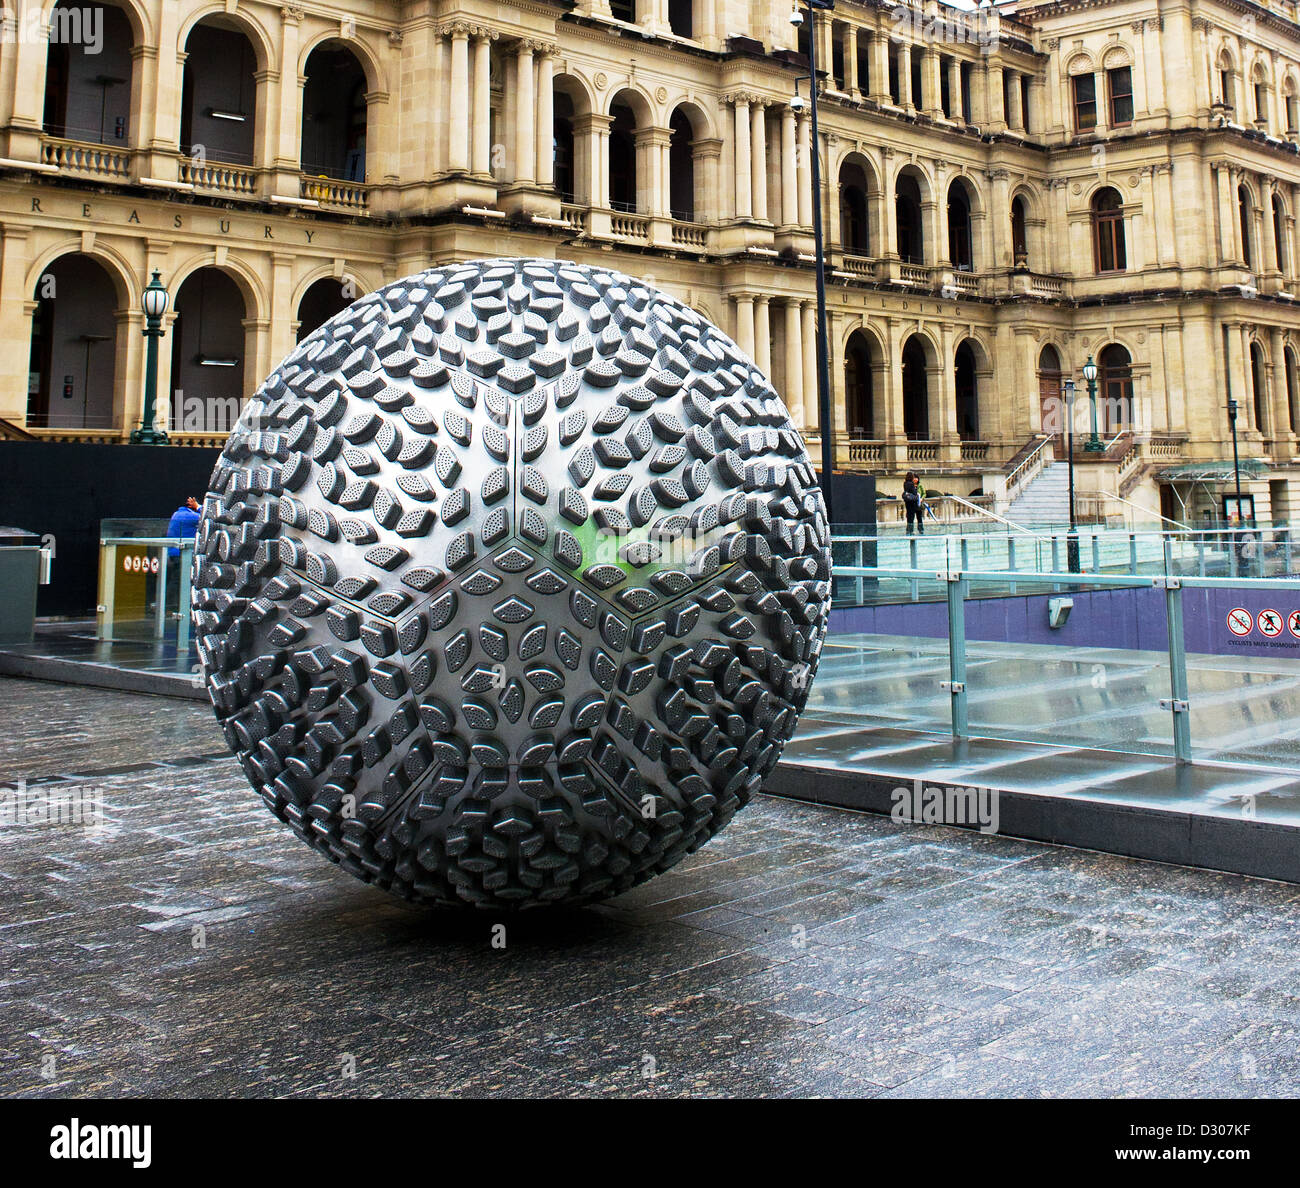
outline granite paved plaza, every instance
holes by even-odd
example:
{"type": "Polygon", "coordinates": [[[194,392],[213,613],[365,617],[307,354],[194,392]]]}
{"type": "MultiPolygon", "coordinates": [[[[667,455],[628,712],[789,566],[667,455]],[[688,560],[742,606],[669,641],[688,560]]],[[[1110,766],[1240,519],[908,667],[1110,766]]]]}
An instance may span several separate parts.
{"type": "Polygon", "coordinates": [[[1300,887],[1151,864],[760,798],[716,840],[671,873],[604,906],[505,920],[504,947],[493,947],[495,916],[420,912],[352,880],[303,846],[253,797],[205,707],[176,700],[0,679],[0,779],[102,791],[105,823],[98,828],[29,824],[0,826],[0,1091],[7,1095],[918,1096],[1276,1096],[1300,1092],[1300,887]]]}

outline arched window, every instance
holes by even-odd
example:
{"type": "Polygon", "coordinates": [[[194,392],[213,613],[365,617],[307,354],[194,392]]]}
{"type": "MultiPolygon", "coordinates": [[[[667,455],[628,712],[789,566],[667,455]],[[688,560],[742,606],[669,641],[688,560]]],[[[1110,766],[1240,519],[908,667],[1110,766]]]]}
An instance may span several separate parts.
{"type": "Polygon", "coordinates": [[[672,33],[679,37],[686,38],[694,38],[696,34],[694,23],[693,0],[668,0],[668,16],[670,29],[672,33]]]}
{"type": "Polygon", "coordinates": [[[1093,131],[1097,126],[1097,104],[1096,75],[1092,73],[1081,73],[1073,76],[1071,80],[1075,131],[1080,133],[1093,131]]]}
{"type": "Polygon", "coordinates": [[[1062,367],[1059,354],[1055,347],[1049,344],[1041,349],[1038,364],[1041,433],[1063,436],[1068,430],[1067,412],[1062,392],[1062,367]]]}
{"type": "Polygon", "coordinates": [[[954,267],[962,271],[970,271],[974,268],[970,200],[964,184],[954,179],[949,188],[948,195],[948,219],[949,255],[954,267]]]}
{"type": "Polygon", "coordinates": [[[43,127],[47,135],[127,149],[129,143],[133,62],[133,33],[125,13],[116,6],[60,0],[50,18],[50,35],[47,65],[43,127]],[[91,41],[90,30],[99,30],[96,39],[91,41]]]}
{"type": "Polygon", "coordinates": [[[637,210],[638,182],[637,178],[636,119],[632,109],[627,103],[617,102],[611,108],[612,121],[609,134],[609,191],[611,207],[616,211],[633,212],[637,210]]]}
{"type": "Polygon", "coordinates": [[[1123,202],[1120,194],[1113,187],[1104,187],[1097,192],[1092,201],[1095,267],[1098,273],[1123,271],[1127,268],[1123,202]]]}
{"type": "Polygon", "coordinates": [[[904,346],[902,361],[902,374],[904,429],[906,437],[910,440],[929,440],[929,413],[928,362],[926,350],[918,336],[912,335],[904,346]]]}
{"type": "Polygon", "coordinates": [[[573,99],[566,93],[557,89],[554,96],[554,140],[554,183],[556,191],[562,202],[571,204],[576,202],[576,178],[574,112],[573,99]]]}
{"type": "Polygon", "coordinates": [[[864,257],[870,253],[867,196],[867,178],[861,166],[852,162],[846,162],[840,169],[840,199],[841,245],[846,252],[864,257]]]}
{"type": "Polygon", "coordinates": [[[855,331],[850,338],[845,351],[845,394],[847,427],[851,436],[857,438],[869,438],[873,436],[875,420],[874,411],[874,355],[869,338],[860,331],[855,331]]]}
{"type": "Polygon", "coordinates": [[[895,206],[896,210],[897,242],[899,256],[904,262],[920,264],[925,262],[924,239],[922,225],[921,194],[917,180],[909,174],[901,174],[897,180],[895,206]]]}
{"type": "Polygon", "coordinates": [[[1292,434],[1300,433],[1300,400],[1297,395],[1297,362],[1294,350],[1288,346],[1284,351],[1285,374],[1287,390],[1290,430],[1292,434]]]}
{"type": "Polygon", "coordinates": [[[957,349],[955,356],[955,394],[957,429],[960,438],[964,440],[979,440],[979,404],[975,354],[969,342],[963,342],[957,349]]]}
{"type": "Polygon", "coordinates": [[[1273,218],[1274,240],[1274,245],[1278,270],[1285,275],[1289,275],[1289,259],[1286,247],[1286,241],[1285,226],[1286,214],[1280,195],[1274,193],[1271,198],[1273,218]]]}
{"type": "Polygon", "coordinates": [[[1028,253],[1026,203],[1022,197],[1018,196],[1012,201],[1011,212],[1011,234],[1013,263],[1016,268],[1025,268],[1029,266],[1028,253]]]}
{"type": "Polygon", "coordinates": [[[674,112],[670,122],[670,193],[671,217],[687,222],[696,220],[694,144],[694,133],[690,120],[684,111],[679,108],[674,112]]]}
{"type": "Polygon", "coordinates": [[[1250,349],[1251,380],[1255,429],[1263,433],[1268,431],[1266,365],[1262,349],[1258,342],[1252,342],[1250,349]]]}
{"type": "Polygon", "coordinates": [[[1121,344],[1111,344],[1102,350],[1097,360],[1099,370],[1098,385],[1099,421],[1107,434],[1113,434],[1131,426],[1133,418],[1132,413],[1133,385],[1130,354],[1121,344]]]}
{"type": "Polygon", "coordinates": [[[1238,187],[1238,209],[1243,257],[1243,261],[1247,268],[1255,268],[1255,255],[1252,231],[1253,227],[1253,204],[1250,193],[1246,186],[1242,185],[1238,187]]]}
{"type": "Polygon", "coordinates": [[[327,42],[313,50],[306,63],[306,81],[303,92],[303,117],[301,147],[302,170],[309,175],[361,182],[366,180],[367,109],[365,73],[353,52],[342,44],[327,42]]]}
{"type": "Polygon", "coordinates": [[[257,84],[255,54],[249,38],[237,28],[216,23],[227,18],[213,17],[196,24],[186,41],[181,110],[181,147],[185,155],[236,164],[253,165],[256,144],[257,84]]]}

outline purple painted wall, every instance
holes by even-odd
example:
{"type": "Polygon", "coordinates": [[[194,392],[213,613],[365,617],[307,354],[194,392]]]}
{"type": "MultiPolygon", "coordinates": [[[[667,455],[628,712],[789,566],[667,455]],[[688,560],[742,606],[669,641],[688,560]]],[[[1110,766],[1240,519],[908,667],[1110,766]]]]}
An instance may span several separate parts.
{"type": "MultiPolygon", "coordinates": [[[[1127,588],[1073,593],[1074,608],[1065,627],[1053,631],[1048,625],[1047,595],[1015,596],[969,600],[966,613],[967,635],[971,640],[1161,651],[1168,649],[1164,590],[1127,588]]],[[[1277,590],[1258,592],[1184,588],[1185,649],[1190,652],[1226,655],[1258,654],[1300,659],[1300,637],[1291,630],[1292,621],[1300,614],[1300,592],[1277,590]],[[1228,627],[1228,614],[1239,607],[1251,613],[1253,624],[1248,635],[1237,637],[1228,627]],[[1277,611],[1282,633],[1271,638],[1259,629],[1260,611],[1277,611]]],[[[831,616],[832,632],[904,635],[943,639],[947,636],[946,603],[923,602],[834,610],[831,616]]]]}

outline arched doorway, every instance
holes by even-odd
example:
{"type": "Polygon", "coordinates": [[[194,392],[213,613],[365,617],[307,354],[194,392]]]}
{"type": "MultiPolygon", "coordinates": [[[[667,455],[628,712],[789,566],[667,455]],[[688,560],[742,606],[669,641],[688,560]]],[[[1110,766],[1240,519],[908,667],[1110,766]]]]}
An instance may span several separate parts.
{"type": "Polygon", "coordinates": [[[895,207],[897,234],[897,248],[900,259],[905,263],[920,264],[925,263],[925,250],[922,217],[922,197],[919,183],[913,175],[905,172],[900,175],[896,182],[895,207]]]}
{"type": "Polygon", "coordinates": [[[610,112],[608,180],[610,205],[613,210],[634,213],[638,208],[637,118],[631,104],[620,97],[614,101],[610,112]]]}
{"type": "Polygon", "coordinates": [[[60,0],[51,14],[44,105],[43,129],[47,135],[91,143],[113,145],[125,150],[130,144],[133,38],[130,22],[124,12],[116,6],[60,0]],[[98,38],[90,39],[90,30],[99,30],[98,38]]]}
{"type": "Polygon", "coordinates": [[[176,432],[224,432],[232,428],[238,417],[244,393],[246,334],[244,324],[247,314],[243,293],[227,273],[215,267],[205,267],[188,276],[176,294],[174,322],[172,328],[172,378],[171,429],[176,432]]]}
{"type": "Polygon", "coordinates": [[[255,164],[257,99],[256,56],[249,36],[224,17],[206,18],[194,27],[186,41],[181,110],[181,150],[193,159],[203,158],[233,164],[255,164]]]}
{"type": "Polygon", "coordinates": [[[912,335],[903,348],[902,363],[902,374],[904,433],[908,440],[921,441],[930,440],[929,412],[928,356],[924,345],[918,335],[912,335]]]}
{"type": "Polygon", "coordinates": [[[367,114],[365,73],[354,53],[341,42],[327,41],[313,50],[306,63],[306,81],[303,92],[303,115],[301,145],[302,171],[309,176],[364,182],[366,178],[367,114]]]}
{"type": "Polygon", "coordinates": [[[553,112],[554,185],[557,193],[563,203],[572,204],[577,202],[574,118],[575,114],[573,99],[569,94],[557,88],[554,95],[553,112]]]}
{"type": "Polygon", "coordinates": [[[871,438],[875,436],[874,372],[876,363],[876,355],[869,337],[858,329],[850,337],[845,349],[845,406],[846,426],[851,438],[871,438]]]}
{"type": "Polygon", "coordinates": [[[979,440],[979,403],[975,353],[968,341],[964,341],[957,349],[955,355],[955,398],[958,436],[963,440],[979,440]]]}
{"type": "Polygon", "coordinates": [[[1121,344],[1111,344],[1102,350],[1097,360],[1099,371],[1098,383],[1099,421],[1105,434],[1112,435],[1130,428],[1133,420],[1133,386],[1130,354],[1121,344]]]}
{"type": "Polygon", "coordinates": [[[35,289],[30,350],[27,423],[33,427],[110,429],[117,426],[116,388],[119,294],[111,274],[96,260],[79,252],[57,258],[40,276],[35,289]]]}
{"type": "Polygon", "coordinates": [[[858,256],[870,256],[870,242],[868,212],[868,179],[861,165],[849,160],[841,166],[839,179],[840,187],[840,238],[843,251],[858,256]]]}
{"type": "Polygon", "coordinates": [[[948,188],[948,245],[950,261],[958,271],[972,271],[974,267],[970,196],[963,182],[955,179],[948,188]]]}
{"type": "Polygon", "coordinates": [[[1041,349],[1038,362],[1038,373],[1041,432],[1052,435],[1060,441],[1068,431],[1068,415],[1062,387],[1062,366],[1059,354],[1055,347],[1049,344],[1041,349]]]}
{"type": "Polygon", "coordinates": [[[357,296],[354,283],[350,281],[342,281],[333,277],[326,277],[318,280],[308,287],[299,304],[297,312],[298,329],[296,336],[298,342],[302,341],[326,322],[348,307],[357,296]]]}

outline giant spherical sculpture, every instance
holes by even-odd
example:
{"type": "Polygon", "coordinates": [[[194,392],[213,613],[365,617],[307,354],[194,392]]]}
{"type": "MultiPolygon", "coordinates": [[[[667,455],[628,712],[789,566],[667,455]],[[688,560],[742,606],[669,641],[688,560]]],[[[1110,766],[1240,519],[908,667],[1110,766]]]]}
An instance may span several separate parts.
{"type": "Polygon", "coordinates": [[[445,265],[370,293],[304,340],[250,400],[215,469],[198,537],[193,612],[208,690],[228,742],[264,802],[303,839],[356,876],[418,902],[507,907],[612,896],[665,870],[708,841],[758,789],[793,732],[819,657],[829,608],[830,562],[823,504],[804,446],[775,390],[732,341],[691,309],[627,275],[527,258],[445,265]]]}

